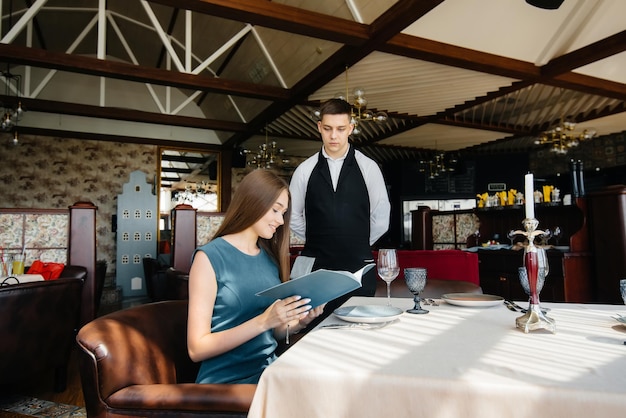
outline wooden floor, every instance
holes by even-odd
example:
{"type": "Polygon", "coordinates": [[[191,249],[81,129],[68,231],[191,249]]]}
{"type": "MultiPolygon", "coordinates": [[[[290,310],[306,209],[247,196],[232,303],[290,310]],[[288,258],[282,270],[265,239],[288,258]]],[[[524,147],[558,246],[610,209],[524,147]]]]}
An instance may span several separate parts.
{"type": "MultiPolygon", "coordinates": [[[[48,374],[41,376],[35,382],[21,383],[13,385],[10,389],[12,394],[25,396],[29,396],[58,403],[80,406],[85,406],[84,401],[77,358],[77,348],[74,348],[72,353],[68,370],[68,376],[67,387],[65,391],[58,393],[53,390],[54,377],[52,371],[48,374]]],[[[24,418],[24,415],[0,411],[0,417],[7,418],[24,418]]]]}
{"type": "MultiPolygon", "coordinates": [[[[57,394],[53,389],[54,376],[52,371],[48,374],[40,377],[33,382],[15,384],[8,388],[3,388],[4,395],[12,395],[31,396],[36,398],[63,404],[74,405],[83,407],[85,406],[80,377],[80,373],[78,363],[78,348],[75,346],[72,351],[70,361],[68,368],[68,377],[66,390],[57,394]]],[[[102,305],[99,310],[98,316],[102,316],[114,311],[147,302],[145,298],[143,299],[135,299],[118,304],[102,305]]],[[[24,418],[24,415],[11,413],[0,411],[0,417],[5,418],[24,418]]]]}

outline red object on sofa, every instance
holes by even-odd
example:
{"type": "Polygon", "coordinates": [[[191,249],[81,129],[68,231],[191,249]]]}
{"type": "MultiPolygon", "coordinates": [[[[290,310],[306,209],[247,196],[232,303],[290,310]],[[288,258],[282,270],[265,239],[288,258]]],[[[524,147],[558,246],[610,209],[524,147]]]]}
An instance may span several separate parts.
{"type": "Polygon", "coordinates": [[[40,274],[46,280],[55,280],[59,278],[65,266],[63,263],[47,262],[42,262],[39,260],[35,260],[29,268],[26,274],[40,274]]]}
{"type": "MultiPolygon", "coordinates": [[[[445,280],[460,280],[470,282],[480,286],[479,271],[478,264],[479,262],[477,253],[463,251],[461,250],[397,250],[400,267],[400,274],[396,279],[404,280],[404,269],[411,267],[423,267],[427,269],[429,278],[445,280]]],[[[377,251],[373,251],[374,259],[377,260],[377,251]]]]}

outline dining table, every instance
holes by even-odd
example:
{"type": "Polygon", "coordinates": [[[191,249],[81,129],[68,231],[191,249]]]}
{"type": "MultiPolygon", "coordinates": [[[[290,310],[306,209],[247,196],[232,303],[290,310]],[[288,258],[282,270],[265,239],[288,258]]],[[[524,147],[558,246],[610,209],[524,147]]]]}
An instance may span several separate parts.
{"type": "MultiPolygon", "coordinates": [[[[266,369],[261,376],[248,416],[254,418],[322,417],[326,418],[403,417],[457,418],[462,417],[501,418],[578,417],[626,417],[626,319],[618,320],[626,311],[625,305],[558,303],[541,303],[541,307],[548,309],[546,315],[556,321],[556,332],[539,329],[527,333],[516,327],[516,318],[524,314],[516,308],[509,308],[501,301],[460,306],[450,299],[434,299],[435,304],[422,305],[429,314],[410,314],[405,311],[413,306],[412,298],[391,298],[391,305],[402,313],[388,317],[356,319],[343,317],[347,322],[332,314],[301,338],[266,369]]],[[[352,297],[341,308],[386,306],[387,297],[352,297]]],[[[527,307],[529,301],[516,301],[518,306],[527,307]]]]}

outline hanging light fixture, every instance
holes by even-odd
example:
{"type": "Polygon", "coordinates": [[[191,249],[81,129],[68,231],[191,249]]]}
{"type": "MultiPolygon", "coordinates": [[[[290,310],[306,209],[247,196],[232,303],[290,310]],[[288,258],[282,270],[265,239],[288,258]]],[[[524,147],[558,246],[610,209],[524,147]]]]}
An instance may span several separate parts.
{"type": "Polygon", "coordinates": [[[560,7],[564,0],[526,0],[526,4],[527,3],[538,8],[552,10],[558,9],[560,7]]]}
{"type": "Polygon", "coordinates": [[[595,129],[585,129],[581,132],[575,132],[576,123],[562,117],[557,126],[540,134],[539,138],[535,139],[535,144],[540,145],[544,145],[548,144],[552,145],[551,151],[562,155],[567,154],[569,149],[578,146],[581,142],[589,140],[596,136],[596,132],[595,129]]]}
{"type": "Polygon", "coordinates": [[[7,70],[1,73],[0,75],[6,87],[5,90],[5,96],[14,103],[10,104],[0,102],[0,111],[2,115],[2,119],[0,124],[0,128],[3,131],[10,131],[17,127],[17,125],[23,114],[22,105],[19,96],[21,89],[21,76],[10,73],[9,65],[7,65],[7,70]],[[11,100],[11,98],[14,94],[15,99],[11,100]]]}
{"type": "MultiPolygon", "coordinates": [[[[258,168],[269,169],[278,164],[288,163],[289,159],[284,159],[280,156],[284,153],[284,149],[278,147],[276,141],[269,142],[267,126],[265,129],[265,142],[258,147],[258,151],[256,151],[256,155],[253,155],[251,160],[247,162],[248,165],[255,166],[258,168]]],[[[244,148],[243,153],[248,154],[254,154],[254,151],[246,150],[244,148]]]]}
{"type": "MultiPolygon", "coordinates": [[[[354,124],[353,135],[358,135],[362,132],[359,126],[359,122],[368,122],[372,121],[378,123],[383,123],[387,121],[388,115],[384,112],[379,112],[375,113],[367,109],[368,100],[365,97],[365,90],[357,86],[353,91],[352,99],[349,95],[349,89],[348,68],[346,65],[345,78],[346,89],[344,93],[337,93],[334,98],[340,99],[344,100],[350,104],[352,108],[351,115],[351,123],[354,124]]],[[[312,113],[312,117],[316,122],[320,120],[320,113],[319,109],[315,109],[312,113]]]]}
{"type": "MultiPolygon", "coordinates": [[[[0,124],[0,130],[7,132],[8,131],[15,132],[10,144],[17,145],[19,141],[18,139],[17,126],[23,114],[22,104],[20,99],[21,87],[21,75],[11,73],[10,68],[10,63],[8,63],[5,71],[0,72],[0,79],[4,82],[5,88],[5,99],[7,102],[0,102],[0,113],[1,117],[0,124]]],[[[12,2],[10,2],[9,19],[9,27],[12,27],[12,2]]]]}
{"type": "Polygon", "coordinates": [[[186,183],[184,190],[175,191],[172,195],[172,201],[178,204],[191,204],[196,200],[200,198],[206,199],[208,195],[216,193],[215,192],[216,185],[212,185],[205,181],[199,183],[186,183]]]}
{"type": "Polygon", "coordinates": [[[452,154],[448,154],[442,151],[436,151],[429,160],[420,160],[420,172],[427,173],[429,179],[434,179],[444,174],[453,172],[455,171],[458,160],[456,156],[452,154]]]}

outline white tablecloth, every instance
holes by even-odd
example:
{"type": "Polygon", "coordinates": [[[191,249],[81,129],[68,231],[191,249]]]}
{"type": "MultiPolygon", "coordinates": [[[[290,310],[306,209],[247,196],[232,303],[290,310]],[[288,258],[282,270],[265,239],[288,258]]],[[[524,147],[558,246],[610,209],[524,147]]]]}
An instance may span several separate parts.
{"type": "MultiPolygon", "coordinates": [[[[626,327],[610,317],[616,313],[626,314],[626,306],[542,303],[552,309],[548,315],[556,320],[557,334],[541,330],[526,334],[515,327],[515,319],[523,314],[509,311],[502,305],[485,308],[456,307],[442,302],[439,306],[425,306],[431,313],[424,315],[403,314],[397,322],[377,330],[341,329],[315,329],[302,338],[262,374],[249,415],[253,418],[323,417],[327,418],[370,417],[434,417],[438,418],[567,417],[626,417],[626,327]]],[[[385,298],[351,298],[345,305],[385,303],[385,298]]],[[[411,299],[392,299],[393,305],[405,309],[413,305],[411,299]]],[[[341,321],[331,315],[323,324],[341,321]]]]}

